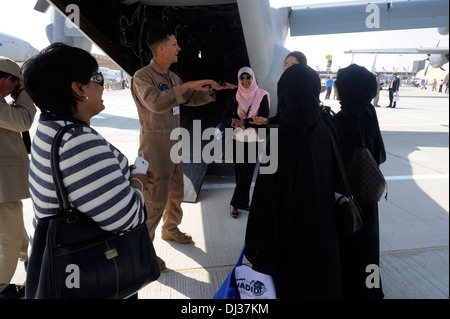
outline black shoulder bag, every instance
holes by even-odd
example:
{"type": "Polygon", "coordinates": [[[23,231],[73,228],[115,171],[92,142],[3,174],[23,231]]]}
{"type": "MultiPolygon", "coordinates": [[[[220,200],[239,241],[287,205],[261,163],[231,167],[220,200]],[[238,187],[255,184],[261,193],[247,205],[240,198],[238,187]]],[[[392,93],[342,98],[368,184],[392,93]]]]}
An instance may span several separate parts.
{"type": "Polygon", "coordinates": [[[80,124],[73,124],[63,127],[56,135],[52,146],[51,157],[53,178],[60,208],[58,215],[38,220],[35,232],[31,254],[29,260],[26,284],[26,299],[121,299],[129,297],[151,282],[159,278],[160,273],[153,245],[144,222],[135,228],[119,233],[113,233],[102,230],[93,220],[70,205],[59,168],[59,145],[64,134],[74,126],[84,126],[80,124]]]}

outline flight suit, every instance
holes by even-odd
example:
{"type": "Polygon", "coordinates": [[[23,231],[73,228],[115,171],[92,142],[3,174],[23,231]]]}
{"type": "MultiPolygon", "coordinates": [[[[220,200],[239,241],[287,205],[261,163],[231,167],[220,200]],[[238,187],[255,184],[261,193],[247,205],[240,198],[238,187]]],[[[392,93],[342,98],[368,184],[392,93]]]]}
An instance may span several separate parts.
{"type": "Polygon", "coordinates": [[[181,207],[181,203],[184,197],[183,172],[183,163],[175,164],[170,157],[170,150],[179,140],[170,140],[170,135],[173,130],[180,127],[179,105],[194,106],[200,106],[215,101],[215,96],[209,92],[195,91],[188,91],[182,95],[182,81],[176,74],[169,70],[169,73],[165,74],[153,59],[149,65],[137,71],[132,78],[131,87],[132,95],[138,110],[140,125],[139,148],[138,155],[149,161],[149,167],[157,176],[157,185],[151,186],[144,194],[145,202],[148,216],[146,222],[150,236],[154,241],[155,230],[163,216],[162,232],[177,231],[177,227],[181,222],[183,214],[181,207]]]}

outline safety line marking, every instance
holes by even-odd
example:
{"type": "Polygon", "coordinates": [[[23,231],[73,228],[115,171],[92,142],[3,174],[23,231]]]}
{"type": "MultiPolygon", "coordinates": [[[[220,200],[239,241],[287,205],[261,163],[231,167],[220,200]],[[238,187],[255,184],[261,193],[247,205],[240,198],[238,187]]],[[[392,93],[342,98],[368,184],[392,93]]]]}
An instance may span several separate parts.
{"type": "MultiPolygon", "coordinates": [[[[449,174],[436,174],[432,175],[411,175],[389,176],[385,176],[385,180],[387,181],[391,181],[414,180],[432,180],[445,179],[449,179],[449,174]]],[[[217,184],[204,184],[202,185],[202,189],[222,189],[235,188],[236,184],[234,183],[229,183],[219,184],[215,183],[217,184]]],[[[251,187],[254,187],[255,183],[252,183],[251,187]]]]}

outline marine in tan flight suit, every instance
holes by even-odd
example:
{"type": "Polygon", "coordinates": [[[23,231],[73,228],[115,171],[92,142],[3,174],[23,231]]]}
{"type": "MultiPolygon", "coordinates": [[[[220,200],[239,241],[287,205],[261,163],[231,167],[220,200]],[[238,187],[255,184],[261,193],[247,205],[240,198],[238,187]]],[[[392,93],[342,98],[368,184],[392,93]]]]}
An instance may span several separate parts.
{"type": "MultiPolygon", "coordinates": [[[[173,240],[183,244],[191,243],[192,238],[189,234],[183,233],[177,228],[181,222],[183,214],[181,203],[184,197],[183,172],[183,163],[175,164],[170,157],[171,148],[179,141],[170,140],[171,131],[180,127],[180,104],[191,106],[200,106],[215,101],[215,95],[213,90],[232,89],[236,86],[227,83],[220,85],[212,80],[193,81],[184,83],[175,73],[169,70],[171,64],[178,62],[178,53],[181,49],[178,45],[175,35],[169,31],[161,30],[151,30],[147,37],[147,44],[152,51],[153,57],[149,65],[137,71],[134,75],[131,84],[132,95],[137,107],[140,123],[140,144],[138,154],[149,162],[149,167],[157,176],[157,184],[148,190],[144,194],[148,217],[146,222],[150,236],[154,240],[155,230],[163,217],[162,234],[162,240],[173,240]]],[[[158,256],[158,261],[162,270],[166,267],[164,263],[158,256]]]]}

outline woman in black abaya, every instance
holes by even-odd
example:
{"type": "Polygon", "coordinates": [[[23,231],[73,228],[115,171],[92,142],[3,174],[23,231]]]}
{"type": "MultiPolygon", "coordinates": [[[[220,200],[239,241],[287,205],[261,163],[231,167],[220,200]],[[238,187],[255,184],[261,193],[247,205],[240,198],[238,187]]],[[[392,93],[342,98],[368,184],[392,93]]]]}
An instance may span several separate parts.
{"type": "MultiPolygon", "coordinates": [[[[245,254],[255,270],[271,275],[274,279],[277,291],[277,298],[341,298],[340,265],[334,206],[334,156],[330,139],[330,131],[323,119],[319,108],[320,80],[316,72],[305,64],[292,66],[284,72],[278,84],[278,104],[280,117],[278,131],[278,169],[275,174],[267,175],[259,174],[255,185],[246,233],[246,247],[245,254]]],[[[276,151],[272,140],[271,152],[276,151]]]]}
{"type": "MultiPolygon", "coordinates": [[[[377,92],[377,84],[375,75],[359,65],[353,64],[346,68],[339,70],[336,82],[336,96],[341,102],[341,111],[333,118],[338,133],[342,149],[342,157],[344,163],[348,162],[355,148],[360,147],[362,143],[360,129],[364,137],[365,145],[370,151],[378,165],[386,161],[386,155],[383,141],[380,131],[376,112],[374,107],[371,103],[377,92]]],[[[373,271],[373,267],[366,273],[367,266],[372,265],[379,267],[379,235],[378,202],[367,202],[355,197],[362,210],[363,228],[350,237],[341,239],[344,298],[373,299],[383,298],[383,294],[380,280],[376,277],[377,273],[373,271]],[[366,286],[366,280],[369,276],[369,287],[366,286]],[[372,287],[379,283],[379,287],[372,287]]]]}

